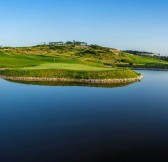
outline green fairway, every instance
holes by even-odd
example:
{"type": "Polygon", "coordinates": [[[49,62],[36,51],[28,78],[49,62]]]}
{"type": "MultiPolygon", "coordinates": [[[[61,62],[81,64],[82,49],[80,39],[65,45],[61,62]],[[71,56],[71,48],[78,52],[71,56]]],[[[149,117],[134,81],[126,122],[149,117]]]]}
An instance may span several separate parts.
{"type": "Polygon", "coordinates": [[[20,55],[10,53],[2,52],[0,50],[0,68],[13,68],[26,67],[43,66],[44,63],[46,67],[45,66],[46,70],[48,65],[50,66],[50,62],[51,64],[58,63],[63,63],[74,64],[81,63],[79,62],[81,61],[70,58],[58,57],[49,56],[39,55],[24,55],[26,54],[20,55]]]}
{"type": "Polygon", "coordinates": [[[81,71],[79,70],[84,71],[97,71],[110,70],[111,68],[96,67],[82,64],[78,64],[62,63],[45,63],[47,64],[42,64],[38,66],[23,68],[21,69],[28,70],[37,70],[52,69],[67,70],[77,70],[81,71]]]}
{"type": "Polygon", "coordinates": [[[8,54],[4,52],[0,52],[0,67],[6,67],[4,68],[11,67],[17,67],[32,66],[38,65],[45,62],[49,62],[49,61],[46,57],[45,59],[39,56],[32,56],[20,55],[16,55],[8,54]]]}

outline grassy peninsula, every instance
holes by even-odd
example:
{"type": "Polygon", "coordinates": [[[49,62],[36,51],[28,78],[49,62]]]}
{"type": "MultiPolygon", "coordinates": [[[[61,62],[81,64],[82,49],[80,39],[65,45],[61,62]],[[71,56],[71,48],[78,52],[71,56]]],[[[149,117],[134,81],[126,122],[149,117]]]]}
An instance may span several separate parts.
{"type": "Polygon", "coordinates": [[[89,70],[91,71],[83,70],[57,70],[53,69],[35,70],[29,70],[13,69],[5,70],[1,71],[1,75],[13,76],[20,77],[28,77],[49,78],[62,78],[67,79],[65,78],[74,79],[119,79],[134,78],[140,75],[134,71],[127,69],[121,68],[123,69],[115,68],[115,69],[99,71],[100,70],[95,71],[89,70]]]}
{"type": "Polygon", "coordinates": [[[86,79],[123,79],[136,78],[141,75],[136,72],[127,67],[161,67],[168,68],[168,62],[157,58],[146,56],[137,56],[118,50],[111,48],[104,47],[96,45],[86,45],[76,44],[73,42],[69,43],[63,44],[48,44],[29,47],[4,47],[0,48],[0,76],[21,77],[28,77],[49,78],[53,78],[86,79]]]}

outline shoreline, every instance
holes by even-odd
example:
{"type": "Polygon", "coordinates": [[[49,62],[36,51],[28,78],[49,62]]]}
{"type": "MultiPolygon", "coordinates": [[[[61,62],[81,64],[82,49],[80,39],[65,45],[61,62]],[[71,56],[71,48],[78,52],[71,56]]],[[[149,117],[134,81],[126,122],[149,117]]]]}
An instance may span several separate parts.
{"type": "Polygon", "coordinates": [[[168,69],[164,69],[154,68],[129,68],[132,70],[145,70],[158,71],[168,71],[168,69]]]}
{"type": "Polygon", "coordinates": [[[34,77],[16,77],[10,76],[0,75],[0,78],[9,80],[18,81],[35,81],[33,82],[40,81],[52,82],[65,83],[82,83],[91,84],[89,83],[94,84],[112,84],[129,83],[138,82],[142,80],[144,77],[142,75],[135,78],[118,79],[78,79],[62,78],[48,78],[44,77],[46,78],[34,77]]]}

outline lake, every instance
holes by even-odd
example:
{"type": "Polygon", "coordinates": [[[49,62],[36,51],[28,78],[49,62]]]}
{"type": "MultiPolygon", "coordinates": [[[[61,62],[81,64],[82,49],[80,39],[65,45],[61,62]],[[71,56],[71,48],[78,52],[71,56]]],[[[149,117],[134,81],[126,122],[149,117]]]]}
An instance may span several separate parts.
{"type": "Polygon", "coordinates": [[[168,161],[168,72],[164,71],[139,71],[146,77],[140,82],[121,87],[112,88],[75,86],[45,86],[14,83],[0,79],[0,162],[77,162],[84,161],[88,162],[123,161],[168,161]]]}

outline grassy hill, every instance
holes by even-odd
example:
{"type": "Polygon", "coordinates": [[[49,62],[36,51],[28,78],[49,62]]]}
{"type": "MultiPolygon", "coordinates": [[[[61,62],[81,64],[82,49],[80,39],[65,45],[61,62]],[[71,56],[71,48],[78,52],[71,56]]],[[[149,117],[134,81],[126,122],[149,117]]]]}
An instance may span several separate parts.
{"type": "Polygon", "coordinates": [[[84,46],[74,45],[38,45],[40,46],[28,47],[12,48],[8,47],[0,49],[0,68],[7,68],[7,70],[0,72],[2,74],[18,76],[35,76],[42,77],[46,76],[53,77],[68,77],[87,78],[124,78],[135,77],[138,75],[137,73],[125,68],[118,68],[121,67],[161,67],[168,68],[168,62],[158,59],[147,56],[137,56],[114,49],[110,48],[103,47],[95,45],[84,46]]]}
{"type": "Polygon", "coordinates": [[[143,66],[155,64],[156,65],[168,65],[168,62],[148,56],[137,56],[113,49],[99,46],[95,45],[85,46],[75,46],[71,45],[53,46],[46,45],[44,46],[27,47],[17,48],[4,48],[0,49],[0,67],[13,67],[34,66],[39,65],[47,63],[63,63],[76,64],[74,63],[81,64],[88,64],[92,66],[113,66],[111,67],[118,66],[143,66]]]}

